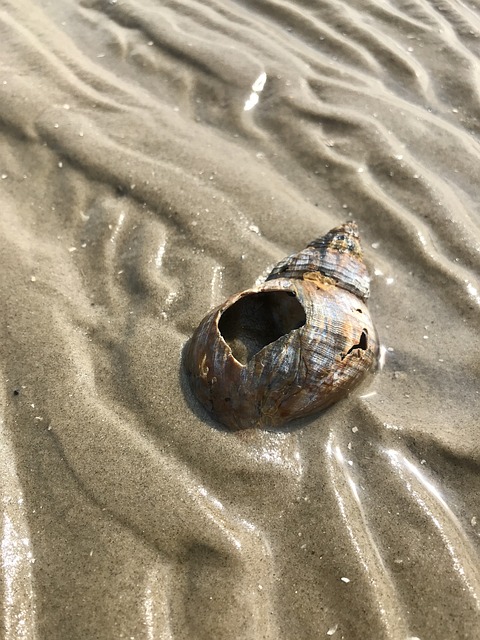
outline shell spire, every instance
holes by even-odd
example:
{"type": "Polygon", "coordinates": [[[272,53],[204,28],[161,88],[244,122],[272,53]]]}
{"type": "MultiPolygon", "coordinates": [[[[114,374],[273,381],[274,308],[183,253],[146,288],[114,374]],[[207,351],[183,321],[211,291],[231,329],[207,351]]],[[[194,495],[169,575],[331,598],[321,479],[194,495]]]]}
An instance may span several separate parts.
{"type": "Polygon", "coordinates": [[[363,260],[363,254],[360,242],[357,224],[353,221],[348,221],[309,243],[305,249],[298,253],[290,255],[279,262],[268,276],[267,281],[279,278],[303,278],[306,273],[313,272],[318,272],[325,276],[334,280],[338,286],[359,296],[362,300],[366,300],[370,293],[370,280],[366,266],[363,260]]]}

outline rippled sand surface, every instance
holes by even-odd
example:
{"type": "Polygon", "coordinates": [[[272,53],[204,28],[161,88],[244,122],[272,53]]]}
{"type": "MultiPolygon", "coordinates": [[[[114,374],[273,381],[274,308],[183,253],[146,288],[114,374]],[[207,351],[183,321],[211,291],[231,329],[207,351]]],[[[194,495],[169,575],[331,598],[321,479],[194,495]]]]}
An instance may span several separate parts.
{"type": "Polygon", "coordinates": [[[0,424],[2,521],[1,608],[4,640],[122,639],[148,640],[259,639],[432,640],[480,638],[479,208],[480,170],[480,7],[477,2],[432,0],[169,1],[151,0],[0,0],[1,420],[0,424]],[[180,368],[182,348],[205,312],[232,293],[252,285],[274,262],[351,217],[358,221],[373,282],[370,307],[387,353],[385,367],[366,388],[315,418],[282,432],[251,431],[240,435],[223,432],[191,398],[180,368]]]}

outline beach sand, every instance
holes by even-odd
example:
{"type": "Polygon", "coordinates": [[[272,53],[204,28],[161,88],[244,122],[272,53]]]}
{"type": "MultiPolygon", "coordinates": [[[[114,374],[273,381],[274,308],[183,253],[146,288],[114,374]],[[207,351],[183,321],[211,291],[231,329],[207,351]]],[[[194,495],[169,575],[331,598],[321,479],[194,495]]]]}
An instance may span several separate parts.
{"type": "Polygon", "coordinates": [[[347,640],[475,639],[480,637],[479,216],[480,160],[479,129],[480,19],[476,3],[306,0],[299,2],[112,0],[3,0],[0,4],[0,295],[2,302],[0,350],[0,421],[2,522],[1,614],[4,640],[177,640],[307,640],[329,637],[347,640]],[[192,398],[181,364],[182,349],[205,313],[229,296],[256,283],[278,260],[348,219],[357,220],[373,284],[369,306],[386,352],[385,365],[367,385],[322,414],[280,431],[225,432],[192,398]]]}

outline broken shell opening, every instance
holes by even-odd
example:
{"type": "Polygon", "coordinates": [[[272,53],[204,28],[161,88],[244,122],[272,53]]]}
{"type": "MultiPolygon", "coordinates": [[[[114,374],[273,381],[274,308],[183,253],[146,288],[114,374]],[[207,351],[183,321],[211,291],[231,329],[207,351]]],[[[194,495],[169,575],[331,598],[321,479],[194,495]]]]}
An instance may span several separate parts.
{"type": "Polygon", "coordinates": [[[347,352],[341,356],[342,360],[354,351],[359,349],[365,351],[367,350],[368,344],[368,329],[364,328],[359,339],[358,343],[351,346],[347,352]]]}
{"type": "Polygon", "coordinates": [[[234,357],[245,366],[252,357],[267,345],[305,324],[306,320],[305,309],[292,291],[271,291],[249,294],[239,299],[222,313],[218,325],[219,330],[223,338],[230,348],[234,357]]]}

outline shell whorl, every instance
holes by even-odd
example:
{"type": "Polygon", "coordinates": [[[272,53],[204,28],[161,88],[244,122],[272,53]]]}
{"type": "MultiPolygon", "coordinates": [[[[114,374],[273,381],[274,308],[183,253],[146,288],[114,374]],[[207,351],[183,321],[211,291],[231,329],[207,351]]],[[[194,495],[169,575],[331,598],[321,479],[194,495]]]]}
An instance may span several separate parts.
{"type": "Polygon", "coordinates": [[[303,278],[306,273],[313,272],[318,272],[325,276],[334,280],[338,286],[355,294],[363,300],[368,299],[370,292],[370,280],[363,256],[357,225],[353,220],[331,230],[325,235],[310,242],[305,249],[298,253],[286,257],[275,266],[267,278],[267,282],[276,278],[303,278]]]}

